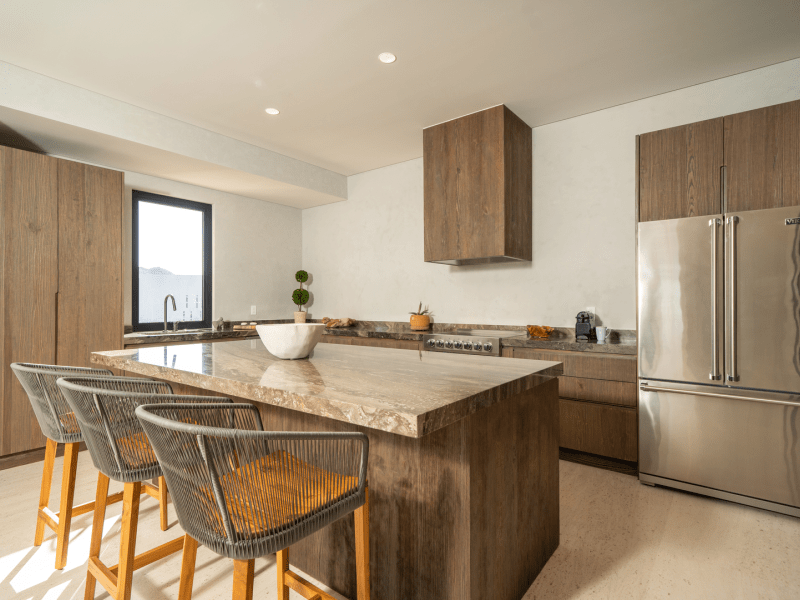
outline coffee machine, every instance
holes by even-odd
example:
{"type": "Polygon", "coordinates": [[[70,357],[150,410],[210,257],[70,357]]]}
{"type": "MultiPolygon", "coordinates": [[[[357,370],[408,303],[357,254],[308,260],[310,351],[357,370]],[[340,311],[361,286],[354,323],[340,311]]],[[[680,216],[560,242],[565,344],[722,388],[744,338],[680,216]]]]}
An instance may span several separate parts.
{"type": "Polygon", "coordinates": [[[576,317],[575,336],[577,341],[596,341],[596,332],[593,323],[592,315],[586,311],[580,311],[576,317]]]}

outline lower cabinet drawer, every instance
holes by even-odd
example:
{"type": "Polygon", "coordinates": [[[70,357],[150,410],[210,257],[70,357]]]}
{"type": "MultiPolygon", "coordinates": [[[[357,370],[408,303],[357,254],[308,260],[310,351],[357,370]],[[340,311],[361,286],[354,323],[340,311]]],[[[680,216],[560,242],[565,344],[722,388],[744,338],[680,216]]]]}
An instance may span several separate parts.
{"type": "Polygon", "coordinates": [[[638,430],[636,409],[599,404],[560,398],[560,446],[565,448],[633,462],[638,460],[638,446],[637,442],[638,430]]]}
{"type": "Polygon", "coordinates": [[[562,376],[559,380],[559,393],[561,397],[566,398],[591,401],[606,404],[612,404],[633,407],[637,407],[637,395],[636,384],[625,382],[562,376]]]}

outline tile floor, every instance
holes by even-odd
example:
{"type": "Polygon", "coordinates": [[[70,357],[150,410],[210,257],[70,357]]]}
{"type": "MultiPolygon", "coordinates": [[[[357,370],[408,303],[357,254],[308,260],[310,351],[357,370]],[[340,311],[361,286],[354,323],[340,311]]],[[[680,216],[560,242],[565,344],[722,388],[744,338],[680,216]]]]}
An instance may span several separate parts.
{"type": "MultiPolygon", "coordinates": [[[[800,599],[800,519],[665,489],[643,486],[633,477],[561,461],[561,544],[523,600],[603,598],[607,599],[800,599]]],[[[55,539],[51,533],[40,548],[31,547],[41,471],[41,462],[0,471],[0,598],[26,600],[70,600],[82,598],[92,514],[74,519],[68,564],[62,572],[53,571],[55,539]]],[[[232,571],[231,563],[200,547],[194,587],[194,600],[230,599],[232,571]]],[[[180,554],[135,572],[133,594],[137,600],[177,598],[180,554]]],[[[143,497],[137,553],[181,535],[174,511],[170,511],[171,530],[159,531],[157,502],[143,497]]],[[[255,598],[276,599],[274,556],[256,561],[255,598]]],[[[108,508],[103,551],[103,560],[112,565],[116,560],[121,503],[108,508]]],[[[80,454],[76,503],[93,500],[96,473],[86,452],[80,454]]],[[[54,509],[60,482],[61,459],[57,459],[50,506],[54,509]]],[[[97,600],[109,597],[98,585],[97,600]]],[[[301,598],[292,592],[292,600],[301,598]]]]}

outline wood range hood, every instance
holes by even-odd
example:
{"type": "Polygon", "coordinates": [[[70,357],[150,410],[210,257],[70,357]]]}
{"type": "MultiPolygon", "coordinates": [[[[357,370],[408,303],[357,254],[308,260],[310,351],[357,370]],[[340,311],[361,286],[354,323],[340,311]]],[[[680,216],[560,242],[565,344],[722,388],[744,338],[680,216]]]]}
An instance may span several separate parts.
{"type": "Polygon", "coordinates": [[[532,260],[532,129],[503,104],[423,129],[424,195],[424,261],[456,266],[532,260]]]}

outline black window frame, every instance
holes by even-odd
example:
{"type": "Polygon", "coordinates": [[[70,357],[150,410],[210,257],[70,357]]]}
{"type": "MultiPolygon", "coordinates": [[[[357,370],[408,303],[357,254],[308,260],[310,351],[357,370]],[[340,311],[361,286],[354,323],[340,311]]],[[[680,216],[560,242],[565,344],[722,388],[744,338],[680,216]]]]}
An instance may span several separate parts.
{"type": "MultiPolygon", "coordinates": [[[[163,322],[151,323],[139,323],[139,266],[138,262],[139,248],[139,202],[143,201],[156,204],[200,211],[202,215],[203,231],[203,282],[202,286],[203,320],[199,321],[181,321],[181,329],[211,328],[212,296],[212,205],[133,189],[132,194],[132,328],[134,332],[163,330],[163,322]]],[[[174,321],[168,321],[168,329],[172,330],[174,326],[174,321]]],[[[176,304],[180,310],[181,299],[176,298],[176,304]]]]}

